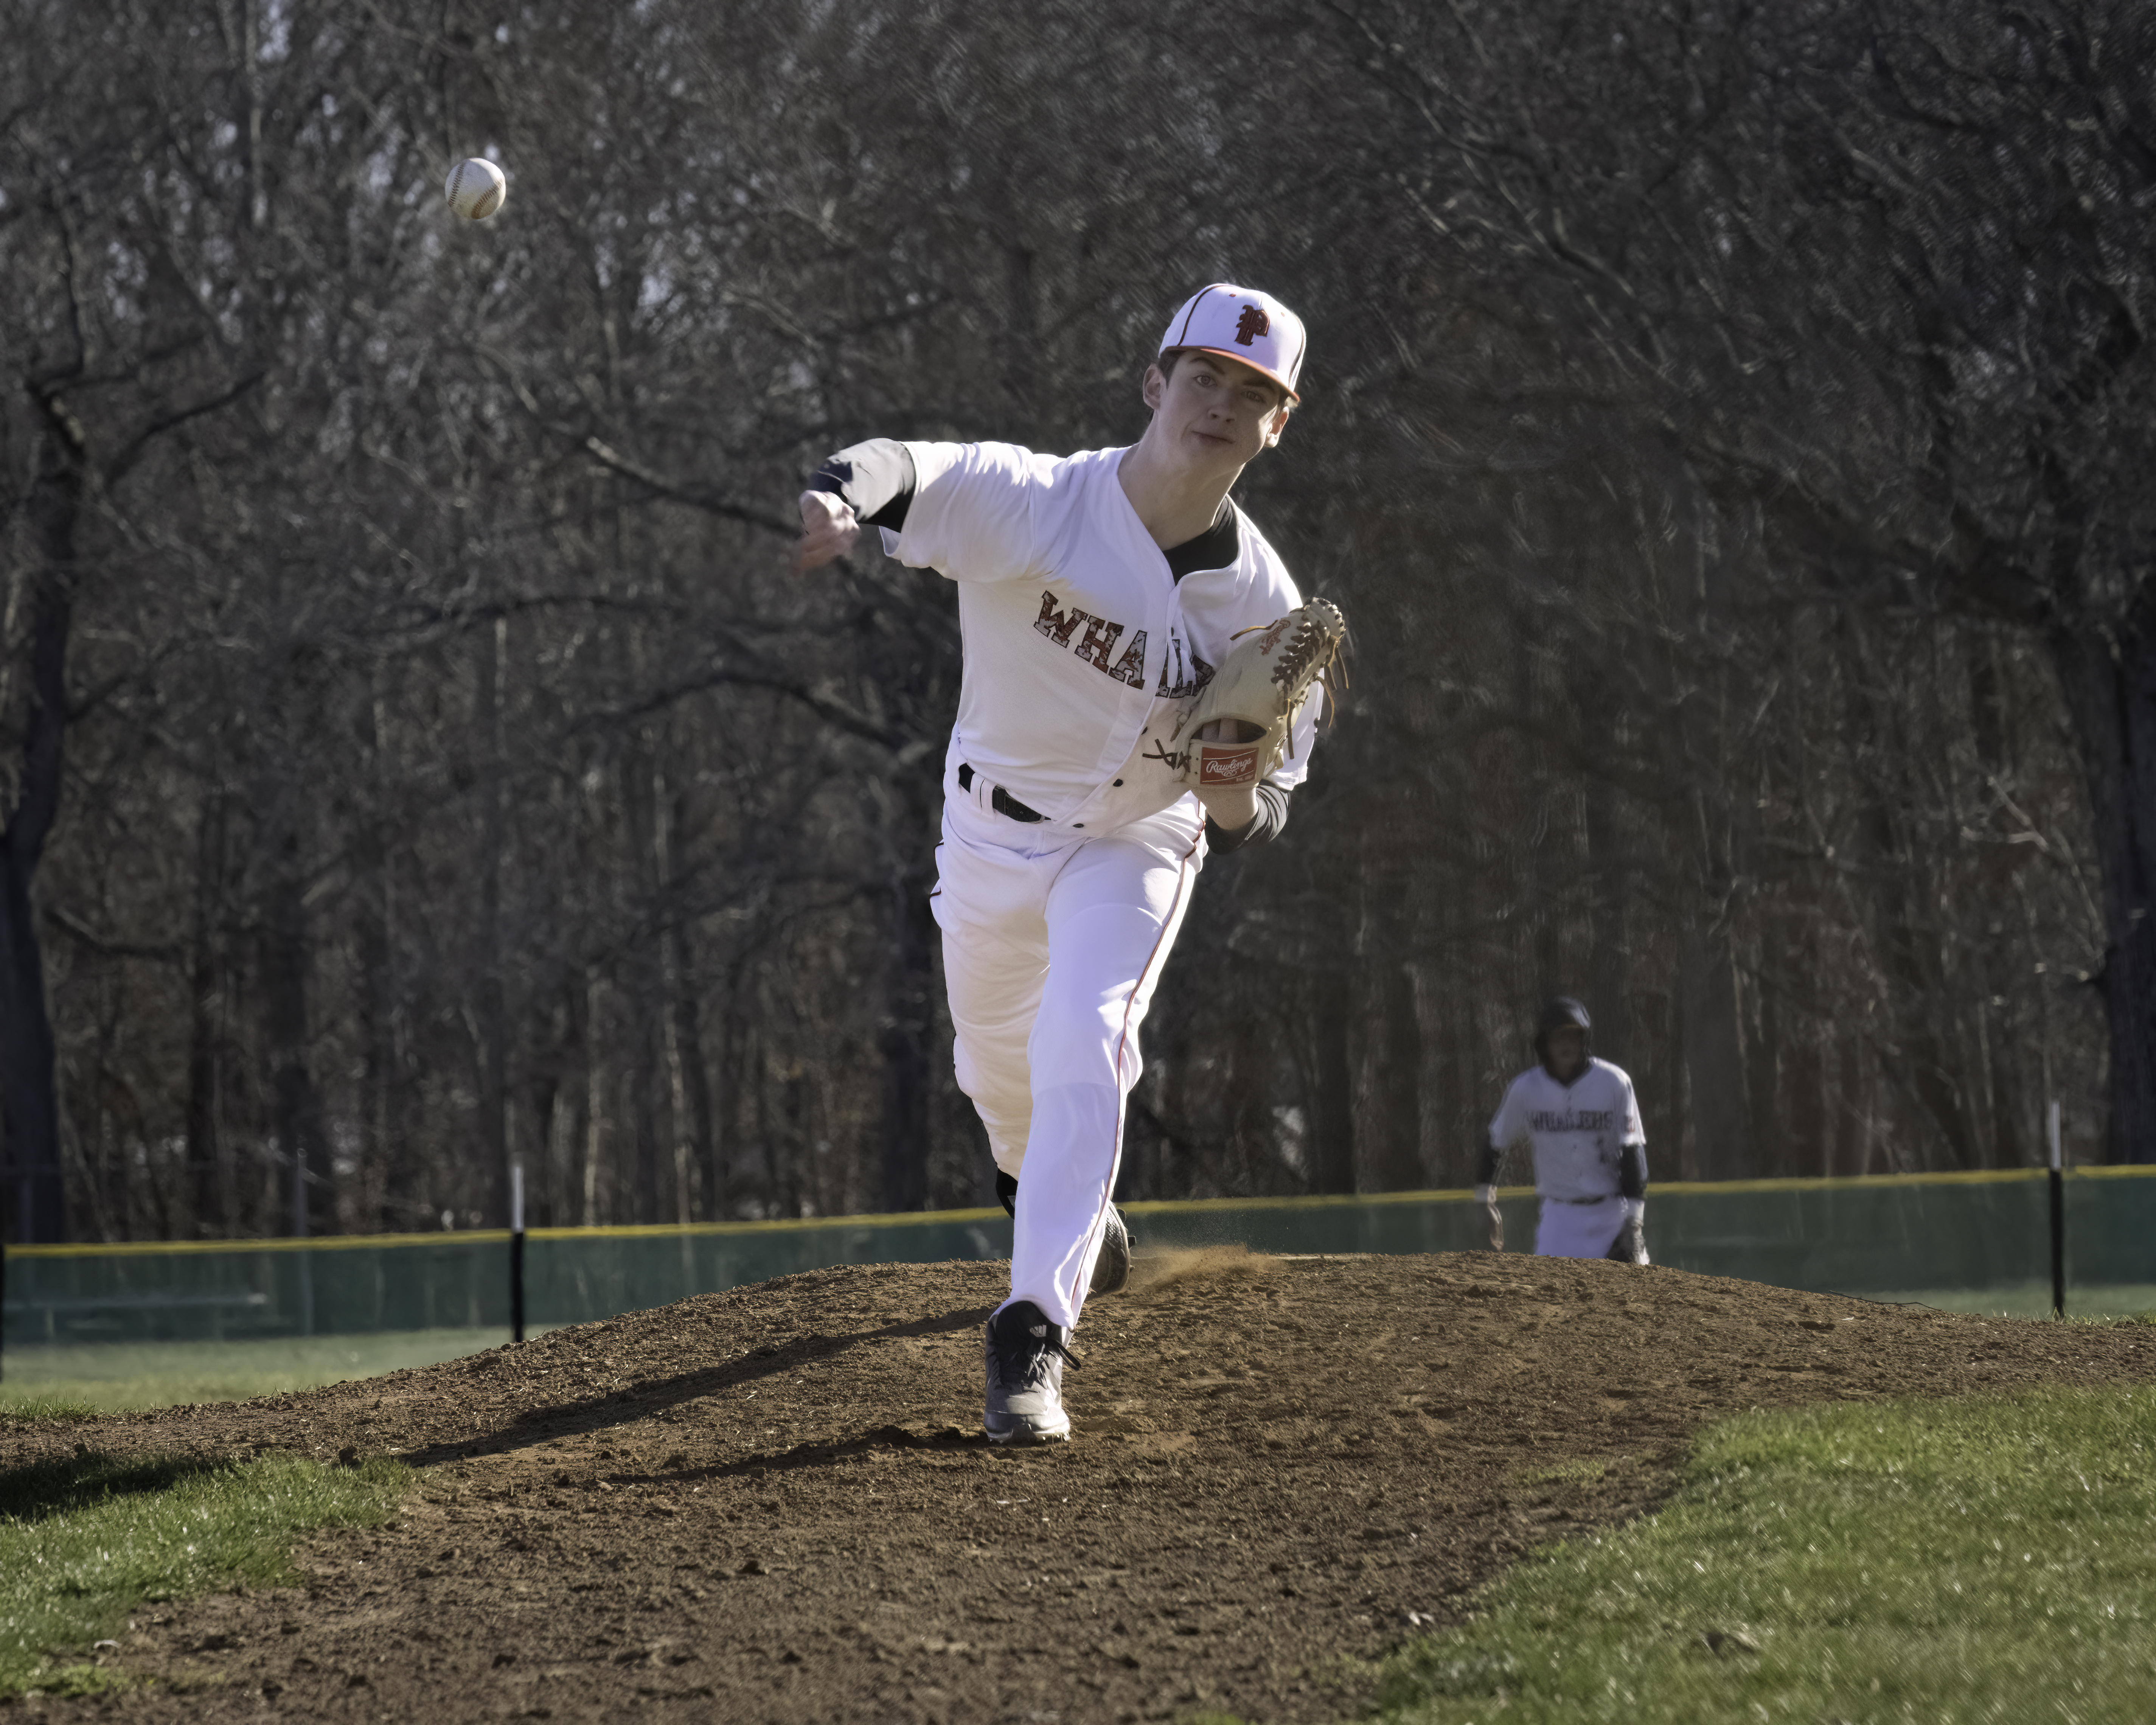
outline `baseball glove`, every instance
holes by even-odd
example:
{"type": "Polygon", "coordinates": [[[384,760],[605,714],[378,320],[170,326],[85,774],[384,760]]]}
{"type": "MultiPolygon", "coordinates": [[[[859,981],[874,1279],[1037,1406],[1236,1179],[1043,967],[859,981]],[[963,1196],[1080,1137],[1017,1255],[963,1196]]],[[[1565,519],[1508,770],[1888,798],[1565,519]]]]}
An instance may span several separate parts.
{"type": "Polygon", "coordinates": [[[1644,1236],[1643,1204],[1635,1209],[1628,1204],[1625,1218],[1607,1255],[1612,1260],[1636,1265],[1646,1265],[1649,1259],[1644,1236]]]}
{"type": "Polygon", "coordinates": [[[1255,785],[1274,769],[1284,752],[1292,754],[1291,724],[1314,684],[1323,681],[1330,698],[1347,625],[1339,609],[1327,600],[1316,598],[1268,625],[1239,632],[1225,661],[1178,717],[1168,753],[1183,783],[1206,788],[1255,785]]]}

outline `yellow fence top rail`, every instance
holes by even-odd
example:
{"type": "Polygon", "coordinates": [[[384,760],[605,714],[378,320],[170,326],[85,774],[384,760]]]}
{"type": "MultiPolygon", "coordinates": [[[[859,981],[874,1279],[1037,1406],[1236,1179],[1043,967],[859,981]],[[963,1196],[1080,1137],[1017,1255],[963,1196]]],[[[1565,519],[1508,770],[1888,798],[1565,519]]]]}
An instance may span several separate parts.
{"type": "MultiPolygon", "coordinates": [[[[247,1252],[326,1251],[468,1245],[476,1243],[507,1244],[509,1230],[495,1229],[418,1233],[316,1236],[304,1238],[13,1245],[6,1248],[10,1257],[29,1258],[247,1252]]],[[[976,1209],[730,1222],[532,1229],[526,1236],[534,1240],[762,1235],[1002,1221],[1001,1208],[976,1209]]],[[[1784,1192],[1840,1191],[2001,1183],[2041,1179],[2046,1169],[2017,1168],[1832,1178],[1654,1183],[1650,1196],[1710,1196],[1784,1192]]],[[[1145,1201],[1122,1205],[1127,1215],[1160,1216],[1253,1209],[1286,1210],[1472,1202],[1470,1189],[1450,1189],[1392,1193],[1145,1201]]],[[[2067,1169],[2070,1178],[2125,1179],[2156,1178],[2156,1165],[2102,1165],[2067,1169]]],[[[1531,1186],[1500,1188],[1499,1197],[1517,1199],[1533,1197],[1531,1186]]]]}

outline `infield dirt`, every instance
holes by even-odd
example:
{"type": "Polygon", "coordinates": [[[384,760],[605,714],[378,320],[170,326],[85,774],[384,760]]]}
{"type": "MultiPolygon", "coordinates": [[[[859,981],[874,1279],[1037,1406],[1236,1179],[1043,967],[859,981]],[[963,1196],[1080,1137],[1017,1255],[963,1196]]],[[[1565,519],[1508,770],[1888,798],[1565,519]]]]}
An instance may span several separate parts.
{"type": "Polygon", "coordinates": [[[23,1698],[15,1706],[51,1717],[451,1720],[644,1717],[752,1721],[1130,1721],[1224,1712],[1266,1722],[1341,1720],[1368,1702],[1366,1659],[1452,1616],[1467,1591],[1539,1542],[1580,1535],[1654,1505],[1701,1423],[1748,1406],[2156,1378],[2156,1331],[1984,1320],[1665,1271],[1505,1255],[1280,1259],[1228,1250],[1141,1258],[1131,1288],[1089,1306],[1065,1388],[1075,1430],[1068,1445],[997,1452],[978,1435],[982,1324],[1006,1286],[997,1263],[836,1268],[699,1298],[444,1364],[259,1401],[0,1428],[0,1467],[75,1450],[218,1456],[398,1455],[422,1471],[419,1487],[391,1528],[316,1538],[297,1553],[305,1585],[146,1607],[105,1660],[154,1681],[93,1699],[23,1698]]]}

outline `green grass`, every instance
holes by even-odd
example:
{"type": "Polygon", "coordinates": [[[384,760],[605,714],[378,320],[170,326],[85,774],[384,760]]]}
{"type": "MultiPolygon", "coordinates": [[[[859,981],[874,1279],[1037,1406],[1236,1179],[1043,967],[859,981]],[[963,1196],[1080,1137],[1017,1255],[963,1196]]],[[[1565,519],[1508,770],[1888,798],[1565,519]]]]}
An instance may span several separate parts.
{"type": "Polygon", "coordinates": [[[118,1459],[90,1454],[0,1472],[0,1696],[32,1690],[79,1694],[126,1682],[125,1675],[92,1661],[95,1642],[125,1632],[131,1612],[143,1604],[246,1584],[269,1584],[290,1579],[290,1554],[295,1538],[316,1527],[377,1525],[389,1519],[410,1476],[408,1469],[382,1460],[350,1471],[286,1457],[228,1464],[118,1459]]]}
{"type": "Polygon", "coordinates": [[[1677,1496],[1659,1515],[1594,1540],[1558,1546],[1493,1584],[1464,1629],[1404,1647],[1382,1668],[1381,1712],[1397,1725],[1621,1722],[1621,1725],[1717,1725],[1737,1719],[1852,1725],[1891,1721],[2097,1725],[2156,1719],[2156,1389],[2043,1391],[1974,1401],[1833,1406],[1743,1415],[1705,1433],[1677,1496]]]}
{"type": "Polygon", "coordinates": [[[508,1342],[509,1332],[504,1328],[443,1330],[254,1341],[85,1344],[13,1348],[4,1357],[4,1380],[0,1380],[0,1416],[33,1417],[128,1410],[276,1394],[458,1358],[508,1342]]]}
{"type": "MultiPolygon", "coordinates": [[[[1997,1286],[1982,1290],[1905,1290],[1866,1295],[1861,1297],[1891,1303],[1915,1303],[1951,1312],[2048,1319],[2053,1312],[2049,1280],[1997,1286]]],[[[2065,1313],[2069,1320],[2137,1318],[2156,1321],[2156,1285],[2096,1285],[2082,1287],[2068,1282],[2065,1313]]]]}
{"type": "Polygon", "coordinates": [[[0,1404],[0,1420],[13,1418],[28,1421],[50,1419],[84,1419],[97,1417],[102,1410],[80,1398],[63,1395],[25,1395],[18,1399],[0,1404]]]}
{"type": "Polygon", "coordinates": [[[1563,1483],[1592,1483],[1604,1478],[1609,1471],[1609,1464],[1603,1459],[1572,1460],[1548,1466],[1529,1466],[1517,1470],[1508,1477],[1508,1484],[1523,1487],[1563,1483]]]}

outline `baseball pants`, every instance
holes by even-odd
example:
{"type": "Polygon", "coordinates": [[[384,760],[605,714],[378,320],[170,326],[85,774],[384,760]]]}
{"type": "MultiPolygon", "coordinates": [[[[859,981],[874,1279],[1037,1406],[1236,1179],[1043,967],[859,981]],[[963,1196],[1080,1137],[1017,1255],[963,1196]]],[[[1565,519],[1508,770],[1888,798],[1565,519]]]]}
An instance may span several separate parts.
{"type": "Polygon", "coordinates": [[[1014,822],[960,793],[947,798],[934,909],[942,932],[947,993],[955,1034],[957,1078],[985,1125],[998,1168],[1018,1180],[1010,1300],[1032,1300],[1052,1323],[1075,1327],[1099,1250],[1121,1158],[1126,1097],[1142,1071],[1138,1034],[1204,860],[1203,821],[1192,799],[1095,838],[1014,822]]]}
{"type": "Polygon", "coordinates": [[[1624,1204],[1620,1196],[1613,1194],[1605,1199],[1584,1204],[1544,1198],[1540,1203],[1535,1251],[1539,1255],[1598,1259],[1606,1257],[1624,1222],[1624,1204]]]}

